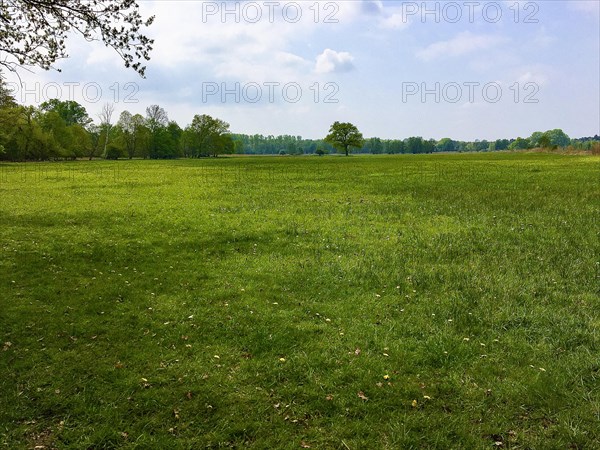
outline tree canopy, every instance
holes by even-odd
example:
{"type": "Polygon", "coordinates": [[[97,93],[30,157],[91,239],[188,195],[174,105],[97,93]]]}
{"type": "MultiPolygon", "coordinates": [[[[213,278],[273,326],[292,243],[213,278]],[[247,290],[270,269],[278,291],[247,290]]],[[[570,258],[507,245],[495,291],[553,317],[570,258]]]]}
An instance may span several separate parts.
{"type": "Polygon", "coordinates": [[[233,142],[229,135],[229,124],[220,119],[214,118],[209,115],[194,115],[192,122],[186,129],[187,141],[191,151],[191,156],[219,155],[233,149],[233,142]]]}
{"type": "Polygon", "coordinates": [[[142,19],[137,2],[133,0],[5,0],[0,2],[0,53],[3,57],[0,61],[0,65],[12,71],[16,71],[18,67],[30,66],[49,70],[57,60],[68,57],[65,41],[71,31],[76,31],[89,41],[102,41],[105,45],[114,49],[123,60],[126,67],[131,67],[143,77],[145,72],[144,60],[149,60],[149,54],[152,49],[153,40],[142,34],[142,28],[152,24],[154,17],[142,19]]]}
{"type": "Polygon", "coordinates": [[[6,85],[0,73],[0,108],[4,109],[5,108],[9,108],[17,106],[16,101],[10,90],[6,85]]]}
{"type": "Polygon", "coordinates": [[[85,126],[92,122],[85,108],[77,102],[72,100],[62,101],[58,99],[51,99],[40,104],[40,109],[45,112],[54,111],[63,119],[68,126],[76,124],[83,126],[85,126]]]}
{"type": "Polygon", "coordinates": [[[356,126],[350,123],[341,123],[337,121],[330,127],[329,133],[324,140],[339,150],[344,151],[347,157],[352,147],[357,148],[361,148],[365,142],[362,134],[361,134],[356,126]]]}

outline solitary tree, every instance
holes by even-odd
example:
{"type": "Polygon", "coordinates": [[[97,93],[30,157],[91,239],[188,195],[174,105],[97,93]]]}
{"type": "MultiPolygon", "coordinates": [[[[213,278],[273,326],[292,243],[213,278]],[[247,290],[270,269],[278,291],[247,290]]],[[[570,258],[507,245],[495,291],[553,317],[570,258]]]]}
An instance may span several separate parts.
{"type": "Polygon", "coordinates": [[[143,19],[136,0],[5,0],[0,3],[0,65],[12,71],[24,66],[39,67],[49,71],[57,60],[68,57],[65,40],[72,31],[78,32],[88,41],[97,40],[114,49],[123,60],[126,67],[131,67],[143,77],[146,70],[141,61],[149,59],[149,53],[152,49],[153,40],[142,34],[141,29],[152,24],[154,17],[143,19]]]}
{"type": "Polygon", "coordinates": [[[350,123],[341,123],[336,121],[330,128],[329,133],[325,138],[324,141],[330,144],[337,149],[344,152],[347,157],[351,148],[361,148],[365,142],[363,136],[359,131],[356,126],[350,123]]]}

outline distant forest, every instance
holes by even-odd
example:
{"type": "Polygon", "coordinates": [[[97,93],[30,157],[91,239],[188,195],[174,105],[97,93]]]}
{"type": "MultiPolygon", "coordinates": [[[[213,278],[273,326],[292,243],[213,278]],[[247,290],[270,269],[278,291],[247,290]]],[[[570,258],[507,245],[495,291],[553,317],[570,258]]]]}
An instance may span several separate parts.
{"type": "MultiPolygon", "coordinates": [[[[92,120],[83,106],[74,101],[49,100],[37,107],[18,105],[0,77],[0,160],[11,161],[35,161],[86,158],[100,158],[109,159],[132,158],[161,159],[205,157],[226,154],[272,155],[334,154],[338,151],[322,139],[305,139],[300,136],[283,135],[277,136],[250,135],[231,133],[227,122],[207,115],[195,115],[191,123],[184,128],[168,118],[167,112],[157,104],[147,107],[145,116],[123,111],[118,118],[114,117],[114,104],[106,103],[96,123],[92,120]]],[[[365,139],[361,148],[354,148],[352,153],[389,154],[420,154],[442,152],[469,152],[571,147],[576,150],[600,152],[600,136],[572,139],[559,128],[542,132],[536,132],[529,136],[491,141],[479,140],[468,142],[445,138],[440,140],[426,139],[417,136],[391,140],[374,137],[365,139]]]]}
{"type": "MultiPolygon", "coordinates": [[[[402,140],[398,139],[388,140],[375,137],[366,139],[361,149],[355,149],[353,153],[386,154],[416,154],[446,152],[465,152],[515,150],[546,147],[550,148],[571,147],[582,150],[591,150],[594,146],[594,142],[600,143],[600,136],[572,139],[561,130],[548,130],[544,133],[540,132],[533,133],[529,138],[499,139],[495,141],[479,140],[471,142],[459,141],[448,138],[437,140],[418,137],[409,137],[402,140]]],[[[234,141],[239,142],[240,153],[249,154],[311,154],[318,153],[320,148],[326,153],[337,153],[335,149],[322,140],[304,139],[300,136],[274,136],[231,134],[234,141]]]]}

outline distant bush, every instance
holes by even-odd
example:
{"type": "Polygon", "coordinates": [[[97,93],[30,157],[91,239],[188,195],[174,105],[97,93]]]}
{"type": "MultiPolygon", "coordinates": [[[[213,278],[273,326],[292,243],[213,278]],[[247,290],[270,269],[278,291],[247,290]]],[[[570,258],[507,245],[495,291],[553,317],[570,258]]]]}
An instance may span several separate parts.
{"type": "Polygon", "coordinates": [[[114,144],[108,144],[106,151],[106,153],[105,158],[109,160],[117,160],[118,158],[122,156],[123,152],[121,148],[114,144]]]}

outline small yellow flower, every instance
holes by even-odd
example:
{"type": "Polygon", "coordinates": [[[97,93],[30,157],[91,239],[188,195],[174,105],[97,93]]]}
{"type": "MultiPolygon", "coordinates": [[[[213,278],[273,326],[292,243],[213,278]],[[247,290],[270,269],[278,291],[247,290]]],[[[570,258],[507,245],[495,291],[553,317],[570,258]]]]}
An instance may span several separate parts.
{"type": "Polygon", "coordinates": [[[283,363],[287,360],[286,359],[282,357],[278,359],[280,360],[279,361],[283,363]]]}
{"type": "Polygon", "coordinates": [[[416,399],[415,398],[412,402],[412,407],[415,408],[418,406],[418,403],[416,399]]]}
{"type": "Polygon", "coordinates": [[[431,400],[431,397],[427,395],[425,395],[422,397],[426,400],[431,400]]]}
{"type": "Polygon", "coordinates": [[[388,374],[386,374],[383,376],[384,380],[389,380],[390,378],[388,374]]]}

